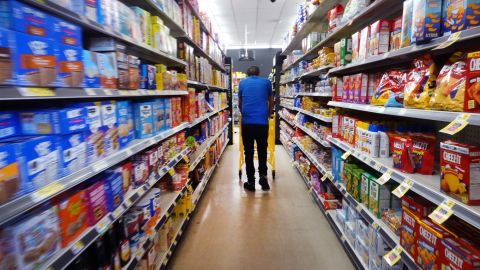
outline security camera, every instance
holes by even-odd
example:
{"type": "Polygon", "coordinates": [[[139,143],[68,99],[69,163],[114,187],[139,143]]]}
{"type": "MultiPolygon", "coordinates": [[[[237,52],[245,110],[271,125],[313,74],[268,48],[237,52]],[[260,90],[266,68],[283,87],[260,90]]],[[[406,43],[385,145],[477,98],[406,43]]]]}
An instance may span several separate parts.
{"type": "Polygon", "coordinates": [[[273,3],[277,1],[275,0],[269,0],[273,3]]]}

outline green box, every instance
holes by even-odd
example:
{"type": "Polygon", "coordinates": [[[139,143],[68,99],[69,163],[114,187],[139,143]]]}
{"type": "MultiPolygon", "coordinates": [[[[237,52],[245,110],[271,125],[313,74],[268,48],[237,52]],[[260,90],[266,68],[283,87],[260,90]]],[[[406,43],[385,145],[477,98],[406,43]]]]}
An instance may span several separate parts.
{"type": "Polygon", "coordinates": [[[365,206],[368,209],[370,209],[369,206],[370,197],[369,199],[370,194],[370,181],[375,179],[374,176],[367,172],[363,172],[362,177],[361,175],[362,180],[361,185],[361,193],[360,191],[361,197],[361,201],[365,206]]]}
{"type": "Polygon", "coordinates": [[[350,193],[352,196],[356,201],[361,203],[362,202],[361,197],[361,185],[362,177],[361,177],[364,172],[365,171],[361,168],[358,167],[352,170],[353,179],[352,177],[352,193],[350,193]]]}
{"type": "Polygon", "coordinates": [[[352,57],[352,42],[351,38],[342,38],[340,42],[340,65],[345,65],[349,63],[351,63],[352,57]]]}
{"type": "Polygon", "coordinates": [[[381,185],[376,182],[377,177],[372,179],[370,179],[369,202],[369,209],[377,218],[381,218],[382,213],[382,209],[390,209],[392,196],[391,190],[391,186],[387,184],[381,185]]]}

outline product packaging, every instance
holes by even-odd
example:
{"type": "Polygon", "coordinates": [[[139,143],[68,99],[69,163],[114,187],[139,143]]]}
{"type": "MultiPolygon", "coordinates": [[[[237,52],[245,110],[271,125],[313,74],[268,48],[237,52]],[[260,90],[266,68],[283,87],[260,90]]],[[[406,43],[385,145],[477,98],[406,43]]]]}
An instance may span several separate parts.
{"type": "Polygon", "coordinates": [[[337,28],[341,24],[342,16],[344,11],[344,7],[342,5],[338,4],[336,5],[330,10],[329,10],[327,15],[328,17],[329,25],[328,30],[329,28],[329,32],[331,32],[337,28]]]}
{"type": "Polygon", "coordinates": [[[98,68],[99,68],[101,88],[116,89],[117,87],[118,76],[117,69],[117,62],[115,53],[97,53],[98,68]]]}
{"type": "Polygon", "coordinates": [[[128,101],[117,101],[116,104],[118,128],[118,133],[120,148],[121,149],[125,148],[135,137],[134,125],[133,114],[132,104],[128,101]]]}
{"type": "Polygon", "coordinates": [[[150,137],[154,135],[154,121],[153,106],[151,102],[142,102],[140,103],[133,103],[134,120],[135,126],[135,137],[141,139],[150,137]]]}
{"type": "Polygon", "coordinates": [[[464,111],[475,113],[480,112],[480,55],[480,51],[475,51],[477,52],[472,52],[467,55],[466,83],[465,88],[466,88],[465,95],[464,107],[464,111]]]}
{"type": "Polygon", "coordinates": [[[389,51],[389,42],[390,38],[391,20],[378,20],[370,26],[370,41],[369,50],[368,56],[379,55],[385,53],[389,51]]]}
{"type": "Polygon", "coordinates": [[[351,38],[342,38],[340,42],[340,65],[343,66],[351,62],[352,58],[352,42],[351,38]]]}
{"type": "Polygon", "coordinates": [[[102,101],[101,104],[102,128],[104,131],[104,148],[106,156],[110,155],[116,152],[120,148],[119,141],[118,127],[117,116],[116,101],[102,101]]]}
{"type": "Polygon", "coordinates": [[[392,136],[393,145],[393,149],[392,153],[393,159],[393,164],[394,168],[407,173],[414,173],[415,167],[414,161],[411,154],[412,144],[412,139],[407,136],[397,136],[392,136]]]}
{"type": "Polygon", "coordinates": [[[150,89],[152,90],[157,89],[156,80],[156,73],[157,75],[156,67],[152,65],[142,64],[140,66],[140,88],[143,89],[150,89]]]}
{"type": "MultiPolygon", "coordinates": [[[[35,36],[53,38],[54,36],[54,17],[28,5],[16,0],[2,0],[0,11],[0,26],[6,28],[19,32],[35,36]]],[[[54,42],[50,42],[51,46],[53,46],[54,42]]],[[[20,59],[19,57],[14,59],[20,59]]]]}
{"type": "Polygon", "coordinates": [[[82,28],[79,26],[68,22],[58,18],[54,17],[50,19],[53,21],[54,33],[53,37],[54,37],[56,42],[59,44],[67,45],[81,48],[83,46],[82,33],[82,28]]]}
{"type": "Polygon", "coordinates": [[[404,249],[406,251],[413,257],[411,258],[417,258],[417,235],[419,226],[419,222],[418,217],[408,210],[409,209],[404,208],[402,210],[402,222],[400,232],[400,244],[404,249]]]}
{"type": "Polygon", "coordinates": [[[85,108],[68,107],[61,109],[49,109],[33,111],[23,111],[19,113],[18,112],[21,131],[23,135],[35,135],[58,134],[66,134],[84,132],[87,126],[85,120],[87,114],[85,108]]]}
{"type": "Polygon", "coordinates": [[[352,34],[352,63],[357,63],[359,58],[359,53],[360,39],[361,33],[359,32],[354,32],[356,33],[352,34]]]}
{"type": "Polygon", "coordinates": [[[402,17],[398,17],[400,18],[393,19],[391,25],[390,45],[390,51],[393,51],[398,49],[401,48],[401,44],[402,26],[402,17]]]}
{"type": "Polygon", "coordinates": [[[105,147],[104,143],[105,139],[105,134],[102,123],[102,110],[100,102],[92,102],[90,103],[80,104],[79,106],[85,107],[87,111],[86,123],[87,125],[86,135],[87,147],[87,161],[89,165],[95,162],[102,158],[105,152],[105,147]]]}
{"type": "Polygon", "coordinates": [[[138,154],[133,157],[132,156],[133,180],[134,187],[138,187],[142,185],[147,181],[149,176],[150,176],[149,165],[149,159],[148,155],[144,154],[138,154]]]}
{"type": "Polygon", "coordinates": [[[387,107],[403,107],[403,97],[404,83],[406,79],[406,73],[402,71],[398,70],[391,70],[384,73],[377,88],[376,89],[372,97],[371,102],[372,105],[383,105],[387,107]]]}
{"type": "Polygon", "coordinates": [[[141,40],[144,44],[148,45],[152,45],[152,40],[151,21],[151,17],[150,13],[144,10],[139,7],[132,7],[133,12],[134,11],[136,18],[135,22],[139,22],[140,26],[140,34],[141,40]]]}
{"type": "Polygon", "coordinates": [[[123,90],[126,89],[130,89],[130,76],[131,76],[129,68],[129,59],[127,54],[121,50],[116,49],[115,53],[117,62],[118,88],[123,90]]]}
{"type": "Polygon", "coordinates": [[[442,23],[441,25],[442,0],[413,0],[413,7],[412,26],[411,41],[418,44],[427,42],[434,38],[440,37],[442,23]]]}
{"type": "Polygon", "coordinates": [[[84,83],[86,88],[99,88],[101,87],[100,80],[100,75],[98,65],[97,54],[98,53],[85,50],[83,50],[83,59],[84,75],[85,75],[84,79],[84,83]]]}
{"type": "Polygon", "coordinates": [[[116,171],[110,171],[103,174],[105,186],[105,192],[106,198],[107,208],[109,212],[113,212],[116,208],[120,206],[123,201],[123,181],[122,174],[116,171]]]}
{"type": "Polygon", "coordinates": [[[439,269],[438,267],[440,254],[437,251],[441,249],[441,245],[442,239],[456,237],[443,227],[435,224],[426,219],[419,220],[419,225],[417,239],[417,254],[416,261],[419,266],[423,269],[439,269]]]}
{"type": "Polygon", "coordinates": [[[369,50],[370,42],[369,37],[370,39],[370,26],[368,26],[361,30],[360,35],[359,53],[358,56],[358,62],[362,62],[363,61],[367,58],[369,50]]]}
{"type": "Polygon", "coordinates": [[[412,141],[410,153],[415,167],[415,172],[422,174],[429,175],[433,174],[434,161],[435,157],[436,144],[435,135],[426,136],[412,136],[411,139],[412,141]]]}
{"type": "Polygon", "coordinates": [[[386,184],[382,185],[378,184],[375,179],[370,179],[370,188],[369,209],[375,217],[381,218],[383,209],[390,209],[391,203],[391,196],[392,196],[391,192],[390,185],[386,184]]]}
{"type": "Polygon", "coordinates": [[[445,141],[440,143],[440,148],[441,184],[441,190],[467,204],[472,205],[480,205],[480,191],[474,187],[480,185],[480,147],[472,146],[451,141],[445,141]]]}
{"type": "Polygon", "coordinates": [[[129,89],[130,89],[134,90],[139,89],[140,85],[140,73],[139,75],[140,59],[137,57],[132,55],[128,55],[128,63],[129,83],[129,89]]]}
{"type": "Polygon", "coordinates": [[[67,247],[70,243],[76,239],[89,227],[87,205],[87,200],[86,196],[85,191],[82,190],[75,193],[66,195],[66,198],[61,199],[57,206],[58,208],[58,215],[60,228],[60,232],[62,243],[62,247],[67,247]]]}
{"type": "Polygon", "coordinates": [[[435,82],[437,78],[437,70],[435,62],[433,60],[431,55],[427,54],[413,60],[409,73],[408,73],[404,90],[404,106],[406,107],[424,109],[429,108],[430,102],[430,98],[435,90],[436,84],[435,82]]]}
{"type": "Polygon", "coordinates": [[[83,53],[81,47],[76,47],[65,45],[58,45],[57,56],[56,54],[57,62],[57,83],[59,87],[83,87],[84,85],[83,53]]]}
{"type": "Polygon", "coordinates": [[[75,133],[61,136],[57,136],[57,140],[59,148],[60,154],[60,163],[61,177],[67,176],[84,168],[87,164],[87,144],[85,138],[85,133],[75,133]]]}
{"type": "Polygon", "coordinates": [[[403,48],[411,45],[412,41],[411,40],[412,32],[413,10],[413,0],[404,0],[403,4],[402,27],[400,47],[403,48]]]}
{"type": "Polygon", "coordinates": [[[12,33],[10,30],[6,29],[0,27],[0,71],[1,69],[0,76],[0,85],[9,85],[14,83],[12,69],[13,71],[13,63],[14,59],[12,59],[12,54],[9,42],[10,42],[12,33]]]}
{"type": "Polygon", "coordinates": [[[365,73],[360,73],[355,75],[355,88],[356,92],[354,100],[355,103],[359,103],[363,104],[367,103],[367,99],[368,83],[369,83],[368,79],[368,75],[365,73]]]}
{"type": "Polygon", "coordinates": [[[93,183],[86,189],[87,207],[88,217],[90,226],[94,226],[96,224],[108,213],[106,197],[104,181],[97,178],[94,178],[88,182],[93,183]]]}
{"type": "Polygon", "coordinates": [[[156,99],[152,101],[152,106],[154,114],[154,132],[157,134],[165,130],[165,107],[164,100],[162,99],[156,99]]]}
{"type": "Polygon", "coordinates": [[[15,149],[14,145],[6,143],[0,143],[0,203],[4,203],[17,196],[21,195],[25,192],[29,191],[25,185],[24,179],[21,178],[20,165],[19,161],[17,161],[15,149]]]}
{"type": "Polygon", "coordinates": [[[442,240],[441,248],[439,252],[440,256],[438,260],[439,262],[439,269],[453,269],[470,270],[474,270],[476,266],[480,264],[480,250],[476,247],[470,244],[462,239],[458,238],[456,239],[448,238],[442,240]]]}
{"type": "Polygon", "coordinates": [[[443,9],[442,13],[443,33],[445,35],[449,35],[452,33],[475,27],[480,24],[480,2],[477,0],[443,0],[443,9]]]}

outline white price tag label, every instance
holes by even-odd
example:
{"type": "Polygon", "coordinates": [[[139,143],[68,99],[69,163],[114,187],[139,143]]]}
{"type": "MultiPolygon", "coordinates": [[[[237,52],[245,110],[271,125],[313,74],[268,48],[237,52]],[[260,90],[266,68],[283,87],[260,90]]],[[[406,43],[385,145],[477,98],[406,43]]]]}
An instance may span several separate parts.
{"type": "Polygon", "coordinates": [[[122,206],[120,206],[116,208],[112,214],[115,219],[119,217],[123,212],[124,210],[122,206]]]}
{"type": "Polygon", "coordinates": [[[454,135],[465,128],[469,123],[468,121],[470,117],[470,115],[468,114],[464,114],[464,113],[459,115],[450,123],[447,126],[440,130],[440,132],[450,135],[454,135]]]}
{"type": "Polygon", "coordinates": [[[82,241],[78,241],[71,247],[70,251],[71,250],[74,255],[76,255],[80,253],[83,249],[85,246],[83,242],[82,241]]]}
{"type": "Polygon", "coordinates": [[[104,94],[108,96],[112,96],[113,95],[113,91],[110,89],[103,89],[104,94]]]}
{"type": "Polygon", "coordinates": [[[351,150],[348,150],[348,151],[344,153],[341,157],[344,161],[345,160],[352,154],[351,150]]]}
{"type": "Polygon", "coordinates": [[[327,174],[324,174],[321,179],[322,183],[323,182],[328,178],[327,174]]]}
{"type": "Polygon", "coordinates": [[[398,115],[402,116],[406,114],[407,113],[407,109],[403,108],[401,110],[400,108],[398,115]]]}
{"type": "Polygon", "coordinates": [[[390,180],[392,172],[393,171],[389,170],[388,171],[384,173],[381,177],[379,177],[376,181],[378,184],[383,185],[390,180]]]}
{"type": "Polygon", "coordinates": [[[453,209],[452,209],[455,204],[456,203],[451,200],[447,200],[443,202],[429,215],[430,220],[431,219],[438,224],[441,224],[448,220],[450,216],[454,213],[453,209]]]}
{"type": "Polygon", "coordinates": [[[103,234],[107,229],[109,224],[108,223],[105,219],[105,218],[101,220],[96,224],[95,228],[99,234],[103,234]]]}
{"type": "Polygon", "coordinates": [[[413,184],[412,180],[408,179],[407,179],[401,183],[396,189],[392,191],[393,194],[399,198],[401,198],[409,191],[413,184]]]}
{"type": "Polygon", "coordinates": [[[401,254],[403,250],[400,246],[397,246],[389,252],[383,257],[386,262],[391,266],[395,265],[401,258],[401,254]]]}
{"type": "Polygon", "coordinates": [[[93,170],[94,172],[98,172],[103,170],[108,166],[106,162],[103,160],[96,162],[93,166],[93,170]]]}
{"type": "Polygon", "coordinates": [[[96,89],[86,88],[85,89],[85,93],[86,91],[87,95],[92,96],[96,96],[97,94],[95,90],[96,89]]]}

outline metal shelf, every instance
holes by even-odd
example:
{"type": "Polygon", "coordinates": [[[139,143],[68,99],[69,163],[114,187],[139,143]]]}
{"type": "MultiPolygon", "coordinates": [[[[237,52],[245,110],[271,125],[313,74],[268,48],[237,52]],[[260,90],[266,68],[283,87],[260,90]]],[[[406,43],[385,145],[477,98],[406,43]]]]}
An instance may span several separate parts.
{"type": "Polygon", "coordinates": [[[72,188],[105,170],[163,140],[189,127],[187,122],[180,125],[151,138],[135,140],[127,147],[74,173],[58,180],[32,193],[21,196],[0,206],[0,226],[13,220],[28,211],[42,204],[52,198],[72,188]]]}
{"type": "Polygon", "coordinates": [[[225,73],[226,71],[224,67],[221,63],[219,63],[202,48],[197,44],[188,36],[183,36],[178,38],[184,41],[194,48],[195,52],[196,52],[203,57],[207,59],[210,63],[211,64],[221,71],[225,73]]]}
{"type": "Polygon", "coordinates": [[[355,104],[351,103],[330,101],[327,105],[331,106],[355,110],[368,112],[377,114],[388,115],[411,118],[431,120],[438,121],[447,122],[451,122],[458,116],[462,114],[466,114],[470,116],[468,121],[469,125],[480,126],[480,114],[476,113],[448,112],[450,111],[423,110],[421,109],[397,108],[391,107],[375,106],[363,104],[355,104]]]}
{"type": "Polygon", "coordinates": [[[332,67],[333,69],[333,65],[327,65],[311,71],[305,73],[299,76],[300,79],[304,78],[308,78],[317,77],[323,74],[326,74],[332,67]]]}
{"type": "Polygon", "coordinates": [[[295,108],[293,109],[299,112],[314,118],[321,121],[329,123],[333,122],[331,117],[327,117],[317,114],[307,111],[303,109],[297,108],[295,108]]]}
{"type": "Polygon", "coordinates": [[[282,98],[294,99],[296,97],[294,96],[284,95],[280,95],[281,99],[282,98]]]}
{"type": "Polygon", "coordinates": [[[317,142],[321,144],[323,146],[327,148],[329,148],[331,147],[329,143],[328,142],[323,140],[320,138],[311,130],[302,125],[296,125],[296,127],[301,129],[303,131],[309,136],[317,142]]]}
{"type": "Polygon", "coordinates": [[[198,150],[197,149],[198,154],[196,153],[194,160],[195,161],[191,161],[191,164],[189,168],[189,171],[193,171],[197,166],[209,150],[209,149],[218,138],[218,137],[222,135],[224,131],[228,128],[229,124],[230,123],[226,123],[223,128],[219,131],[211,138],[206,142],[204,147],[202,147],[200,151],[198,150]]]}
{"type": "Polygon", "coordinates": [[[186,65],[186,62],[164,52],[157,50],[150,46],[145,44],[142,44],[128,36],[114,31],[83,16],[69,10],[57,4],[51,0],[21,0],[22,2],[36,7],[51,14],[58,16],[73,23],[80,25],[83,29],[90,30],[112,37],[126,44],[127,50],[137,54],[140,58],[149,60],[153,62],[164,63],[170,66],[178,66],[182,67],[186,65]]]}
{"type": "MultiPolygon", "coordinates": [[[[184,150],[174,158],[170,160],[168,164],[161,169],[158,176],[152,174],[147,182],[134,190],[129,194],[125,196],[124,202],[112,212],[108,214],[95,225],[86,230],[81,236],[68,247],[60,250],[48,261],[42,266],[42,269],[53,269],[51,270],[59,269],[63,269],[67,266],[80,254],[94,242],[99,237],[108,230],[108,227],[116,221],[121,216],[133,205],[168,172],[172,168],[186,156],[190,150],[189,148],[184,150]]],[[[179,198],[178,197],[174,200],[177,202],[179,198]]]]}
{"type": "Polygon", "coordinates": [[[349,145],[335,138],[330,138],[329,141],[338,147],[346,151],[350,151],[354,157],[381,173],[384,173],[390,170],[392,171],[391,179],[398,183],[402,183],[404,180],[409,179],[414,183],[410,189],[419,195],[432,202],[439,205],[446,200],[451,200],[455,202],[453,209],[456,216],[464,220],[478,229],[480,229],[480,206],[469,206],[453,198],[442,192],[441,193],[439,175],[432,175],[410,174],[403,173],[393,168],[393,160],[390,158],[372,158],[358,151],[349,145]]]}
{"type": "Polygon", "coordinates": [[[292,122],[288,119],[282,114],[279,114],[282,119],[291,126],[294,127],[296,126],[296,124],[292,122]]]}
{"type": "Polygon", "coordinates": [[[298,92],[300,93],[295,93],[296,96],[304,96],[321,97],[332,97],[332,94],[330,93],[313,92],[298,92]]]}
{"type": "Polygon", "coordinates": [[[190,129],[191,128],[208,119],[218,113],[224,110],[228,109],[228,107],[226,107],[209,113],[207,113],[197,119],[196,119],[189,124],[190,129]]]}
{"type": "Polygon", "coordinates": [[[212,90],[228,91],[228,89],[227,88],[219,87],[221,86],[216,86],[209,84],[198,82],[199,81],[188,80],[188,85],[196,87],[206,88],[207,90],[214,89],[212,90]]]}

